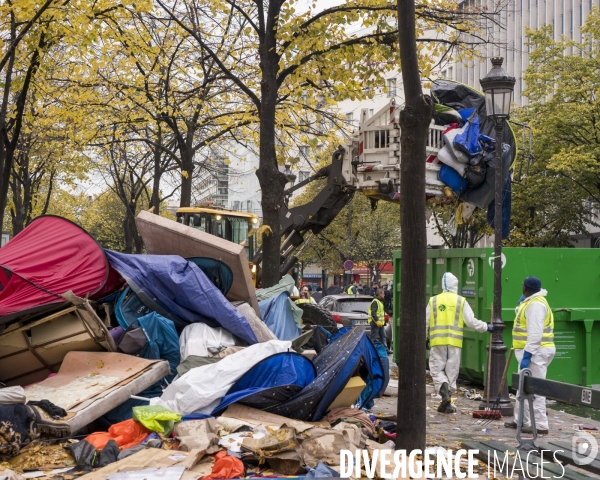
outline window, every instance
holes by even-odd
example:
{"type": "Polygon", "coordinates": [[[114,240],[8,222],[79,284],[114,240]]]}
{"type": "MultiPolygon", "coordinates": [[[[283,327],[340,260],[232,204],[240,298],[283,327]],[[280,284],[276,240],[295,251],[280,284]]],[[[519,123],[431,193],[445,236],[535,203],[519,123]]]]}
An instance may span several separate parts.
{"type": "Polygon", "coordinates": [[[306,158],[308,155],[309,151],[308,146],[301,146],[300,145],[299,150],[300,155],[306,158]]]}
{"type": "Polygon", "coordinates": [[[252,206],[252,202],[253,201],[249,200],[245,203],[247,203],[247,212],[252,212],[253,204],[252,206]]]}
{"type": "Polygon", "coordinates": [[[449,67],[448,70],[448,77],[446,78],[453,79],[453,67],[449,67]]]}
{"type": "Polygon", "coordinates": [[[561,32],[559,33],[564,34],[564,14],[561,14],[561,18],[560,22],[561,32]]]}
{"type": "Polygon", "coordinates": [[[233,210],[238,211],[239,211],[240,207],[240,203],[242,202],[238,201],[234,201],[232,202],[233,204],[233,210]]]}
{"type": "Polygon", "coordinates": [[[387,79],[387,90],[388,88],[387,96],[388,98],[395,97],[396,95],[396,80],[397,79],[393,78],[391,79],[387,79]]]}
{"type": "Polygon", "coordinates": [[[305,171],[300,171],[298,176],[299,182],[301,182],[305,180],[310,176],[309,172],[305,171]]]}
{"type": "Polygon", "coordinates": [[[583,24],[583,14],[582,3],[580,3],[579,6],[579,26],[582,26],[583,24]]]}
{"type": "Polygon", "coordinates": [[[369,109],[369,117],[372,117],[374,114],[374,109],[369,109]]]}
{"type": "Polygon", "coordinates": [[[571,9],[569,13],[569,17],[570,31],[571,35],[573,32],[573,10],[571,9]]]}
{"type": "Polygon", "coordinates": [[[353,112],[351,112],[346,114],[346,123],[352,123],[354,119],[353,118],[353,112]]]}

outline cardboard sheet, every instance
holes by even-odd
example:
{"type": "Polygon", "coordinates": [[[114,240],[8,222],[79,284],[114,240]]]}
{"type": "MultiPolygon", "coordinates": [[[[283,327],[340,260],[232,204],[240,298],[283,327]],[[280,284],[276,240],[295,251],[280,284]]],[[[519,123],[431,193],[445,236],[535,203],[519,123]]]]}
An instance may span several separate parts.
{"type": "Polygon", "coordinates": [[[106,466],[100,469],[80,477],[80,480],[106,480],[110,475],[118,472],[137,471],[149,468],[157,468],[162,469],[174,467],[184,467],[185,471],[183,475],[182,480],[194,479],[195,480],[211,473],[214,460],[211,456],[203,458],[203,452],[196,450],[188,452],[148,448],[126,458],[106,466]]]}
{"type": "Polygon", "coordinates": [[[177,255],[186,258],[197,256],[209,257],[221,260],[231,268],[233,273],[233,284],[226,297],[231,301],[241,301],[248,302],[260,318],[260,311],[245,252],[244,247],[234,243],[196,229],[145,211],[141,211],[136,218],[136,223],[148,254],[177,255]]]}
{"type": "Polygon", "coordinates": [[[40,383],[26,387],[25,392],[28,400],[38,400],[47,399],[66,410],[70,410],[78,404],[99,394],[119,383],[134,376],[148,368],[160,360],[148,360],[128,355],[111,352],[69,352],[65,357],[57,375],[47,379],[40,383]]]}
{"type": "Polygon", "coordinates": [[[243,422],[247,425],[262,426],[266,426],[279,428],[283,425],[291,426],[298,432],[302,432],[316,426],[329,426],[328,422],[311,423],[294,420],[281,416],[256,409],[236,404],[230,405],[220,418],[231,418],[243,422]]]}

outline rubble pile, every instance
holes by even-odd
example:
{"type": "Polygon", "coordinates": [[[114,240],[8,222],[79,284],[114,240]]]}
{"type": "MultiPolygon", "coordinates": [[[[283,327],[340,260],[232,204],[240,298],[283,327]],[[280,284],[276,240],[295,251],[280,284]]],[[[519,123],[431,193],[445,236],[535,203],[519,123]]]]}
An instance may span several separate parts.
{"type": "Polygon", "coordinates": [[[304,327],[299,310],[290,299],[294,283],[287,277],[270,289],[256,292],[248,274],[234,275],[248,268],[241,247],[216,237],[198,239],[193,228],[181,225],[143,212],[139,215],[147,229],[144,241],[162,249],[160,254],[130,255],[104,250],[82,229],[61,217],[47,216],[36,219],[0,251],[0,437],[0,478],[26,478],[135,480],[139,478],[198,479],[265,477],[306,478],[339,477],[340,450],[388,448],[384,444],[395,438],[395,422],[378,420],[367,411],[383,393],[389,380],[386,349],[372,344],[362,329],[341,328],[320,342],[321,351],[307,350],[316,327],[304,327]]]}

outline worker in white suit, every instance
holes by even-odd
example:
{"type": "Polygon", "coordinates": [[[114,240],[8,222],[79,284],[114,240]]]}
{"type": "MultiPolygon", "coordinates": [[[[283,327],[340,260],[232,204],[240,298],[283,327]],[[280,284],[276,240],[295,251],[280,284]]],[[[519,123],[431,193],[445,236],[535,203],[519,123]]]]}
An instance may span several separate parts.
{"type": "Polygon", "coordinates": [[[460,366],[464,325],[479,332],[493,331],[493,326],[475,318],[473,310],[465,298],[457,294],[458,286],[458,280],[452,273],[446,272],[442,278],[443,293],[430,298],[426,311],[426,317],[430,349],[429,364],[430,373],[433,379],[436,393],[440,394],[442,398],[437,412],[446,413],[453,413],[457,410],[452,401],[451,393],[455,390],[460,366]]]}
{"type": "MultiPolygon", "coordinates": [[[[519,371],[526,368],[530,369],[533,377],[546,378],[547,370],[556,352],[554,341],[554,320],[553,313],[546,299],[547,291],[543,289],[541,281],[535,277],[527,277],[523,283],[523,295],[517,309],[512,333],[515,356],[519,364],[519,371]]],[[[537,434],[548,434],[549,426],[546,411],[546,398],[536,394],[533,405],[537,434]]],[[[528,401],[525,406],[522,432],[527,433],[532,433],[528,401]]],[[[505,423],[506,428],[517,428],[517,423],[515,421],[505,423]]],[[[519,401],[515,407],[515,419],[519,419],[519,401]]]]}

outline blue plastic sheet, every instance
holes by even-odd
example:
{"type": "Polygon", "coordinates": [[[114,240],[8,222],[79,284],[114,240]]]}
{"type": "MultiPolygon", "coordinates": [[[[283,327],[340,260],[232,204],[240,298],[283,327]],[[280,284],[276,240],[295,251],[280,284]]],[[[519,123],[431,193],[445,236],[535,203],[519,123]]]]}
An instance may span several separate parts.
{"type": "Polygon", "coordinates": [[[311,383],[316,377],[316,371],[311,361],[305,357],[294,352],[285,352],[270,356],[247,371],[230,389],[219,405],[213,410],[212,415],[216,416],[228,406],[237,402],[244,401],[243,403],[254,408],[265,409],[287,400],[311,383]]]}
{"type": "Polygon", "coordinates": [[[459,149],[468,155],[473,156],[482,153],[482,148],[479,142],[480,129],[479,126],[479,118],[476,112],[471,115],[467,123],[462,127],[462,131],[456,135],[453,141],[453,146],[459,149]]]}
{"type": "Polygon", "coordinates": [[[293,340],[301,334],[301,330],[296,323],[293,310],[287,292],[283,292],[278,295],[259,302],[259,306],[263,320],[267,326],[275,335],[280,340],[293,340]]]}
{"type": "Polygon", "coordinates": [[[138,355],[143,358],[150,359],[158,359],[167,360],[170,366],[171,375],[166,378],[169,384],[177,373],[177,367],[180,361],[180,357],[179,338],[173,323],[155,312],[153,312],[136,320],[144,331],[148,339],[148,343],[141,350],[138,355]]]}
{"type": "Polygon", "coordinates": [[[309,468],[309,472],[303,477],[306,479],[315,479],[335,477],[340,477],[340,473],[332,469],[325,464],[321,462],[314,468],[309,468]]]}
{"type": "Polygon", "coordinates": [[[374,347],[376,350],[383,367],[384,379],[383,385],[379,393],[373,391],[373,383],[370,378],[367,379],[366,386],[359,397],[357,401],[358,406],[361,408],[371,409],[374,405],[373,399],[381,397],[384,393],[388,385],[390,377],[389,370],[389,357],[386,348],[379,342],[375,342],[374,347]]]}
{"type": "Polygon", "coordinates": [[[174,321],[177,328],[182,328],[191,323],[202,322],[214,328],[222,327],[249,344],[259,343],[246,319],[233,306],[194,263],[173,255],[129,255],[107,250],[106,253],[112,266],[124,277],[129,285],[143,303],[153,311],[157,310],[156,306],[170,313],[166,317],[174,321]]]}

